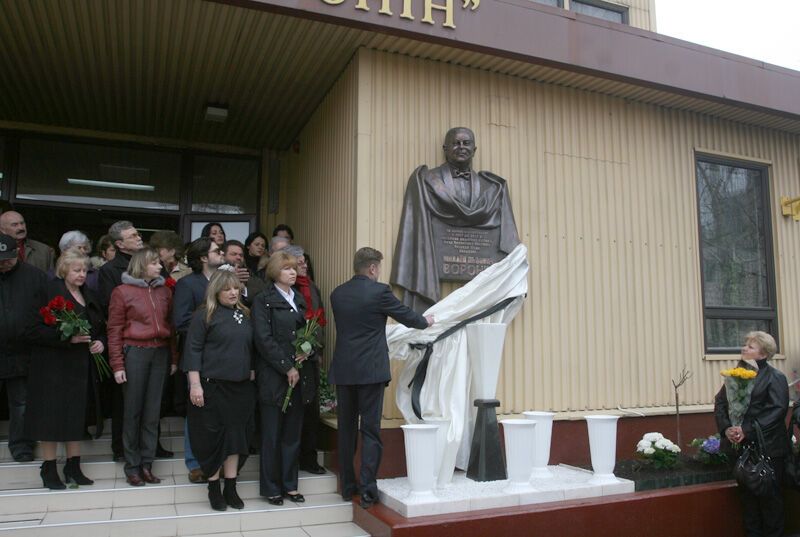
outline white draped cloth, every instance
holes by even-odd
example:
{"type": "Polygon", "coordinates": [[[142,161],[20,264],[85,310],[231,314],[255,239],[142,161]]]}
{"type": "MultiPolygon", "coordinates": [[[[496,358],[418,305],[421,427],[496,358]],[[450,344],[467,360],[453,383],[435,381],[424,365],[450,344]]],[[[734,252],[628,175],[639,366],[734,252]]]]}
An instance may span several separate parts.
{"type": "MultiPolygon", "coordinates": [[[[490,266],[465,285],[431,307],[424,313],[435,317],[435,324],[426,330],[412,329],[399,324],[387,325],[386,330],[390,359],[405,360],[405,365],[397,381],[396,402],[408,423],[421,423],[412,410],[410,382],[424,354],[424,349],[412,349],[409,343],[423,343],[435,340],[437,336],[460,322],[483,312],[507,298],[516,297],[507,307],[476,322],[502,323],[508,325],[520,310],[528,289],[527,276],[529,269],[526,246],[519,244],[505,259],[490,266]]],[[[420,406],[423,417],[444,417],[450,420],[447,448],[444,453],[440,475],[451,476],[455,466],[464,469],[468,466],[474,421],[473,398],[471,391],[471,375],[465,330],[461,329],[434,345],[428,366],[427,374],[420,396],[420,406]]]]}

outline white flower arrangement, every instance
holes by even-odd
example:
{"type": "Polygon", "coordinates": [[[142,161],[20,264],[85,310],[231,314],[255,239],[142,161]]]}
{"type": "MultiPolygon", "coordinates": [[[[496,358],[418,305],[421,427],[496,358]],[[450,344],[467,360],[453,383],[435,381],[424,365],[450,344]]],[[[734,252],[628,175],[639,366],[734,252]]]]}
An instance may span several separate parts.
{"type": "Polygon", "coordinates": [[[655,442],[664,438],[664,437],[661,433],[655,432],[651,432],[649,433],[645,433],[643,436],[642,440],[644,441],[651,442],[649,443],[655,442]]]}
{"type": "Polygon", "coordinates": [[[657,469],[668,469],[674,467],[677,463],[678,459],[678,455],[681,451],[680,447],[675,444],[660,433],[656,432],[652,432],[644,434],[641,440],[637,443],[636,452],[639,457],[650,463],[657,469]]]}

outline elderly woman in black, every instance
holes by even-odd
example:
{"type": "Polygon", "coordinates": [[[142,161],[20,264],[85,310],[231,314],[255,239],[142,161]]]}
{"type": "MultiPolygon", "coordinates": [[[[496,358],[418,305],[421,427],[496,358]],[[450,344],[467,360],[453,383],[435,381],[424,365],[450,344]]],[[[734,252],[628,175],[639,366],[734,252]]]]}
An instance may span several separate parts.
{"type": "Polygon", "coordinates": [[[56,442],[65,442],[67,458],[64,473],[65,480],[80,485],[90,485],[94,482],[83,474],[80,467],[80,442],[84,436],[84,423],[89,397],[95,398],[95,367],[91,353],[103,353],[105,346],[105,316],[98,297],[86,284],[87,271],[90,265],[89,258],[79,249],[66,249],[59,258],[56,267],[56,279],[48,283],[48,301],[59,296],[70,302],[72,310],[81,318],[87,320],[91,327],[91,335],[76,335],[63,342],[56,326],[48,326],[41,318],[37,326],[36,345],[32,353],[28,385],[28,396],[25,421],[28,438],[40,441],[44,460],[41,469],[42,485],[51,489],[65,489],[56,470],[56,442]]]}
{"type": "Polygon", "coordinates": [[[184,355],[184,369],[188,371],[190,390],[190,405],[187,413],[189,434],[193,452],[208,480],[208,496],[212,509],[223,511],[230,507],[241,509],[245,506],[236,489],[237,474],[240,460],[247,456],[253,425],[255,393],[252,381],[254,377],[252,366],[253,352],[252,325],[249,311],[241,302],[241,284],[235,274],[221,270],[215,272],[208,284],[204,306],[195,313],[188,332],[184,355]],[[225,479],[224,493],[220,488],[220,472],[221,468],[225,479]]]}
{"type": "MultiPolygon", "coordinates": [[[[789,455],[785,420],[789,403],[788,383],[785,375],[767,363],[778,350],[773,336],[761,331],[747,333],[741,353],[740,367],[752,368],[754,363],[757,370],[750,402],[741,426],[733,426],[729,417],[727,396],[724,385],[715,398],[715,418],[721,436],[733,444],[757,442],[755,427],[756,420],[763,431],[766,453],[771,459],[779,483],[782,482],[785,456],[789,455]]],[[[780,491],[771,496],[757,497],[741,486],[738,487],[743,506],[743,518],[747,536],[779,537],[783,535],[784,523],[783,499],[780,491]]]]}
{"type": "Polygon", "coordinates": [[[254,336],[257,351],[256,372],[261,418],[262,441],[260,483],[260,493],[272,505],[282,505],[284,496],[294,503],[305,502],[304,498],[298,491],[298,462],[303,416],[303,405],[313,399],[315,392],[309,370],[300,366],[308,355],[295,353],[294,342],[297,330],[305,324],[304,316],[306,307],[303,297],[291,289],[296,281],[297,258],[281,251],[272,254],[266,267],[267,274],[274,283],[256,296],[253,306],[254,336]],[[290,385],[293,389],[285,414],[282,407],[290,385]]]}

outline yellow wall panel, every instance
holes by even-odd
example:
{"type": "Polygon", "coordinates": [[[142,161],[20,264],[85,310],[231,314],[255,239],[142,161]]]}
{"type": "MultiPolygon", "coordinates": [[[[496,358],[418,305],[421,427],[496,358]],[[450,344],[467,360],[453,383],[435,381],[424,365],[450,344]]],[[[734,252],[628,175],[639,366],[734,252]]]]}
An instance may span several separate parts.
{"type": "MultiPolygon", "coordinates": [[[[384,251],[387,281],[408,175],[420,164],[435,166],[443,161],[441,147],[445,130],[456,125],[472,127],[477,137],[476,168],[490,170],[507,179],[520,236],[528,248],[531,267],[528,300],[509,332],[498,391],[503,412],[519,412],[533,408],[575,412],[622,407],[669,411],[672,400],[671,378],[676,378],[684,365],[695,374],[682,390],[683,402],[693,405],[709,405],[720,384],[719,370],[731,362],[704,360],[694,160],[695,149],[770,162],[775,253],[780,297],[798,296],[800,224],[780,217],[779,195],[800,196],[800,139],[793,135],[583,91],[426,60],[362,49],[358,55],[359,85],[359,123],[357,162],[358,212],[367,211],[370,218],[355,231],[360,246],[368,244],[384,251]]],[[[800,306],[796,300],[778,300],[783,351],[789,359],[775,361],[780,369],[796,368],[800,339],[793,327],[800,325],[800,306]]],[[[398,417],[392,387],[387,394],[385,417],[398,417]]]]}
{"type": "MultiPolygon", "coordinates": [[[[281,209],[274,222],[289,223],[295,233],[295,242],[307,249],[312,260],[317,284],[322,292],[324,304],[328,307],[328,297],[333,288],[350,277],[352,273],[352,256],[355,249],[356,212],[355,163],[357,111],[356,107],[358,71],[352,61],[299,135],[297,150],[290,150],[283,155],[282,167],[281,209]]],[[[328,312],[329,326],[326,336],[328,351],[324,352],[325,361],[330,360],[335,327],[332,316],[328,312]]]]}

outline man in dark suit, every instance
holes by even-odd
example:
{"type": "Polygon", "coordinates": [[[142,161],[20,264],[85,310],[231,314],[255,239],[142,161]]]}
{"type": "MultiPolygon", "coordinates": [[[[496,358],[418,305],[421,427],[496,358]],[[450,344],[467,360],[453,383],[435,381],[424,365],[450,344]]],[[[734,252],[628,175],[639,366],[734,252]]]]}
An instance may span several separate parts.
{"type": "Polygon", "coordinates": [[[132,223],[128,221],[118,221],[110,226],[108,234],[114,242],[116,253],[115,257],[100,268],[98,280],[101,302],[107,312],[113,290],[122,283],[122,274],[126,271],[132,255],[144,247],[142,237],[132,223]]]}
{"type": "Polygon", "coordinates": [[[376,477],[382,454],[382,444],[380,436],[380,425],[385,387],[391,379],[385,329],[387,317],[391,317],[406,326],[423,329],[433,324],[433,316],[424,317],[403,304],[393,295],[389,285],[378,283],[383,255],[373,248],[363,247],[354,254],[354,277],[335,289],[331,295],[331,306],[336,323],[337,339],[328,381],[336,386],[337,395],[338,447],[342,497],[348,502],[357,491],[353,460],[355,452],[359,419],[362,439],[360,479],[361,506],[367,508],[374,504],[378,497],[376,477]]]}
{"type": "MultiPolygon", "coordinates": [[[[124,220],[113,223],[109,228],[108,234],[114,242],[116,253],[115,257],[100,268],[98,272],[98,285],[101,304],[106,314],[107,314],[112,292],[118,286],[122,284],[122,274],[126,271],[132,255],[144,247],[143,239],[131,221],[124,220]]],[[[105,385],[110,389],[112,422],[112,443],[113,461],[123,461],[122,430],[124,403],[121,385],[111,381],[105,385]]],[[[159,442],[158,447],[163,450],[159,442]]]]}

